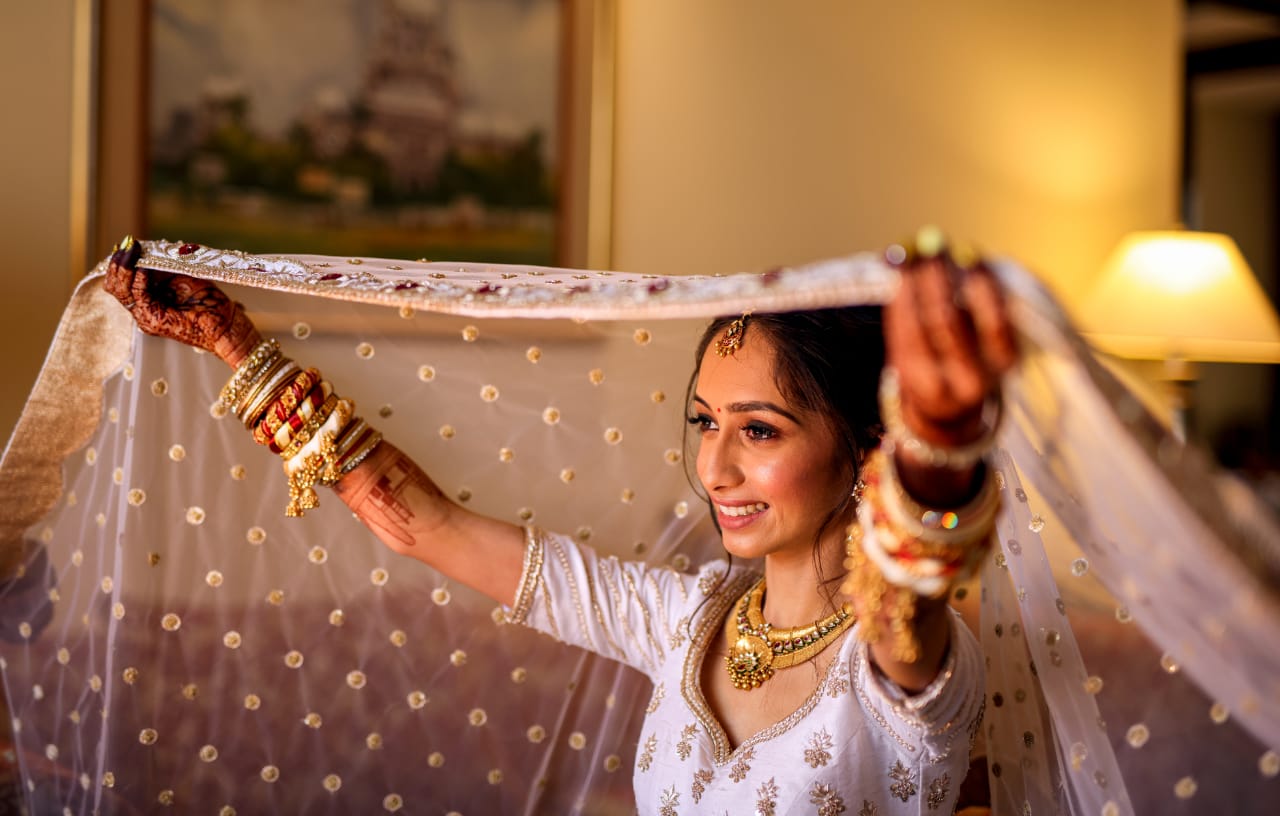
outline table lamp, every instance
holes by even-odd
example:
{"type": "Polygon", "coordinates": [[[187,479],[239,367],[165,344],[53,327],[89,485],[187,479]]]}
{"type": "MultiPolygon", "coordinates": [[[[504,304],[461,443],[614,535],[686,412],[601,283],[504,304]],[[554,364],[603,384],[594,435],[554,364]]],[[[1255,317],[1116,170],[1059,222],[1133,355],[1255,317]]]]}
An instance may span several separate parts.
{"type": "Polygon", "coordinates": [[[1078,312],[1083,333],[1102,351],[1128,359],[1163,360],[1173,399],[1172,430],[1185,442],[1190,383],[1195,379],[1194,362],[1280,363],[1280,318],[1233,240],[1225,234],[1180,230],[1129,233],[1109,256],[1098,281],[1078,312]]]}

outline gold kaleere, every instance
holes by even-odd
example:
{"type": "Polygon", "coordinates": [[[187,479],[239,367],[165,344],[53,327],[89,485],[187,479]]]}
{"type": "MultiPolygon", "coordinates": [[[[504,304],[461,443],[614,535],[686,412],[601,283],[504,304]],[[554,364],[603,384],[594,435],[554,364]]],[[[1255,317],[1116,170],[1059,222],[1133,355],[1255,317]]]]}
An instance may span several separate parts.
{"type": "Polygon", "coordinates": [[[320,450],[307,456],[302,465],[289,475],[289,502],[284,514],[289,517],[298,517],[303,515],[305,511],[319,507],[319,497],[313,486],[320,482],[326,473],[332,473],[337,457],[335,435],[331,432],[325,432],[320,439],[320,450]]]}
{"type": "Polygon", "coordinates": [[[860,639],[868,643],[877,643],[883,635],[881,623],[887,617],[893,638],[892,656],[901,662],[912,663],[920,658],[920,644],[910,623],[914,618],[916,610],[916,594],[909,589],[890,585],[874,562],[867,556],[861,545],[862,530],[859,521],[855,519],[849,526],[846,541],[846,567],[849,571],[841,589],[842,594],[859,599],[864,620],[858,634],[860,639]]]}

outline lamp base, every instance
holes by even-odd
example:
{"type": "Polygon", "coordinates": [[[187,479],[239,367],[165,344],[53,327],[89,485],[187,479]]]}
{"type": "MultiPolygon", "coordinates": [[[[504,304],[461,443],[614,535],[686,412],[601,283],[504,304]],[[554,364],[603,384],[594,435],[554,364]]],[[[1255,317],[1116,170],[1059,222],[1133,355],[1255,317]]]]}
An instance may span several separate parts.
{"type": "Polygon", "coordinates": [[[1179,357],[1171,357],[1165,359],[1163,377],[1170,413],[1170,429],[1174,437],[1183,444],[1187,442],[1191,421],[1193,391],[1197,373],[1195,362],[1179,357]]]}

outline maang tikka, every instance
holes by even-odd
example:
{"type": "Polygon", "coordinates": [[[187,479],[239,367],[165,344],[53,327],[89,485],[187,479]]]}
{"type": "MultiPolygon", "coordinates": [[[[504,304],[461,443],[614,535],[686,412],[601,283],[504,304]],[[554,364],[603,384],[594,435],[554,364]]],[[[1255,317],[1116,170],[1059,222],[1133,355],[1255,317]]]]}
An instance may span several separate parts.
{"type": "Polygon", "coordinates": [[[715,341],[714,348],[718,356],[723,357],[734,355],[741,347],[745,331],[745,321],[750,314],[749,310],[730,323],[724,334],[715,341]]]}

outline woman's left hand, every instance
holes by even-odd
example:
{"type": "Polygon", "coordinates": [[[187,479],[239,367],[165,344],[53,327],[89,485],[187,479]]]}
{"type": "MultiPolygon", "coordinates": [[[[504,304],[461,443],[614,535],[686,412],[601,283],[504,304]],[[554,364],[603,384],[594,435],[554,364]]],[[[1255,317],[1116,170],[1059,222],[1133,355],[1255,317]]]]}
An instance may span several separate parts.
{"type": "Polygon", "coordinates": [[[892,249],[888,258],[901,272],[900,290],[886,308],[884,318],[887,364],[898,372],[903,420],[909,431],[938,448],[957,448],[975,441],[990,429],[984,428],[984,403],[1000,399],[1001,377],[1017,363],[1019,351],[1002,292],[989,266],[973,251],[949,249],[937,228],[924,228],[912,249],[899,255],[892,249]]]}

